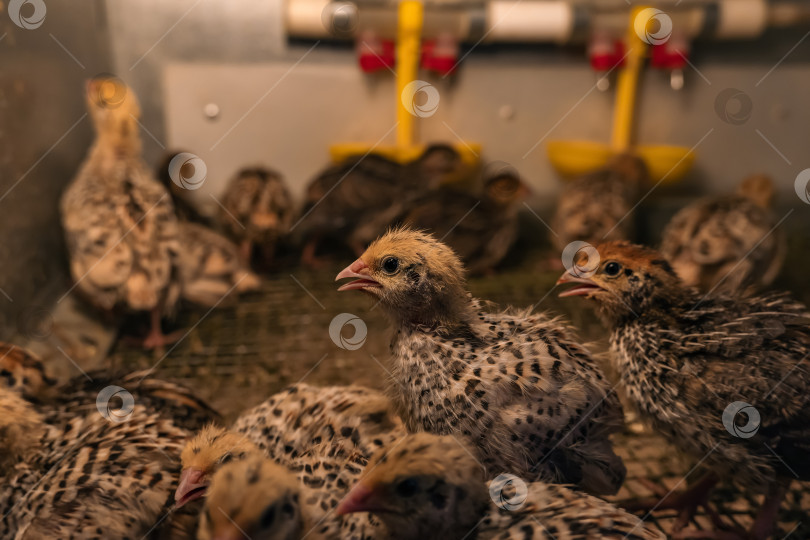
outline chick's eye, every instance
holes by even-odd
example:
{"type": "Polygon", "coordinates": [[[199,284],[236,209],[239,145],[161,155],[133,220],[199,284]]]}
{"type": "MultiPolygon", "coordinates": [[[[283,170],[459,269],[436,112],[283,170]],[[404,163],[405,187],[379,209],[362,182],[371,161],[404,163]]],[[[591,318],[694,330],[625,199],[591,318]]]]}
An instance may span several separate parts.
{"type": "Polygon", "coordinates": [[[622,268],[620,264],[614,261],[613,261],[606,264],[604,268],[604,272],[609,276],[615,276],[619,274],[622,268]]]}
{"type": "Polygon", "coordinates": [[[221,464],[225,464],[230,462],[231,460],[232,462],[233,457],[231,453],[226,453],[219,459],[219,463],[221,464]]]}
{"type": "Polygon", "coordinates": [[[383,271],[389,274],[393,274],[398,271],[399,267],[399,260],[395,257],[388,257],[383,260],[382,267],[383,271]]]}
{"type": "Polygon", "coordinates": [[[396,487],[396,492],[398,496],[405,497],[410,497],[416,494],[418,490],[418,482],[416,478],[408,478],[398,483],[396,487]]]}

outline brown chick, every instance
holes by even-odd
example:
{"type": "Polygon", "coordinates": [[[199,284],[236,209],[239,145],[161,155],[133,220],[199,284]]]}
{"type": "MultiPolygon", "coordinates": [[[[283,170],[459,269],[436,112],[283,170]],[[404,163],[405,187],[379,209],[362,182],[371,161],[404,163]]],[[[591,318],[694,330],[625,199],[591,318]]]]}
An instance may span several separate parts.
{"type": "Polygon", "coordinates": [[[810,348],[810,314],[804,306],[783,295],[774,294],[754,297],[704,296],[684,285],[660,253],[647,248],[624,243],[598,244],[599,264],[586,275],[576,270],[585,266],[582,261],[558,281],[577,285],[560,296],[583,296],[594,302],[611,331],[610,346],[614,363],[629,396],[645,421],[681,451],[702,464],[707,473],[688,491],[657,502],[657,508],[675,507],[683,511],[679,526],[683,526],[719,479],[735,482],[747,490],[767,494],[751,530],[741,536],[760,540],[768,537],[788,486],[793,479],[810,480],[810,371],[806,363],[810,348]]]}
{"type": "Polygon", "coordinates": [[[362,290],[378,302],[393,323],[395,332],[391,345],[392,359],[392,383],[388,390],[409,430],[458,435],[470,445],[491,475],[507,471],[527,478],[574,484],[593,493],[616,493],[626,472],[620,458],[614,453],[608,436],[622,426],[621,405],[601,372],[566,324],[555,318],[523,311],[489,312],[466,291],[463,265],[452,250],[428,234],[405,229],[392,230],[373,243],[361,257],[339,274],[336,279],[357,278],[338,290],[362,290]]]}
{"type": "Polygon", "coordinates": [[[385,524],[392,540],[418,540],[428,538],[458,540],[467,538],[512,540],[538,538],[563,538],[571,540],[608,539],[663,540],[664,536],[645,526],[641,520],[602,500],[559,486],[540,483],[526,483],[515,477],[501,476],[487,486],[483,470],[463,444],[453,437],[419,433],[407,436],[377,453],[367,467],[367,471],[337,508],[339,513],[369,512],[379,516],[385,524]]]}
{"type": "Polygon", "coordinates": [[[764,175],[755,175],[744,179],[736,194],[702,199],[680,210],[668,224],[662,235],[661,251],[685,284],[697,287],[705,292],[714,291],[720,293],[753,292],[768,285],[776,278],[784,260],[786,246],[782,231],[775,230],[776,221],[770,209],[774,191],[772,179],[764,175]]]}
{"type": "Polygon", "coordinates": [[[140,110],[137,99],[131,89],[115,78],[99,78],[87,82],[86,98],[89,112],[96,131],[96,139],[79,171],[64,193],[61,202],[61,212],[70,260],[70,270],[77,290],[97,307],[108,311],[120,306],[128,310],[151,312],[151,330],[143,342],[144,348],[158,348],[171,341],[160,329],[161,316],[173,309],[180,291],[175,272],[178,251],[177,222],[169,193],[154,177],[142,159],[138,121],[140,110]]]}
{"type": "Polygon", "coordinates": [[[551,225],[553,233],[551,238],[559,254],[572,241],[584,241],[593,245],[606,240],[630,240],[635,236],[634,218],[631,214],[638,190],[648,178],[648,172],[643,160],[627,153],[615,157],[603,168],[567,182],[562,188],[551,225]]]}
{"type": "Polygon", "coordinates": [[[254,540],[297,540],[301,538],[302,522],[300,503],[300,488],[294,475],[283,467],[259,455],[253,455],[243,460],[226,464],[214,474],[208,496],[200,520],[197,538],[201,540],[240,540],[247,538],[254,540]]]}
{"type": "Polygon", "coordinates": [[[482,197],[478,197],[447,186],[429,192],[409,206],[409,210],[399,222],[414,228],[434,234],[454,250],[462,258],[470,274],[490,272],[507,254],[517,238],[519,204],[530,192],[515,171],[505,170],[486,178],[482,197]]]}
{"type": "Polygon", "coordinates": [[[49,376],[42,361],[30,351],[22,347],[8,343],[0,342],[0,388],[6,388],[17,392],[26,399],[33,402],[47,400],[53,397],[57,392],[56,387],[57,381],[49,376]]]}
{"type": "Polygon", "coordinates": [[[445,182],[456,181],[466,170],[460,155],[451,145],[433,144],[427,147],[421,156],[412,162],[403,165],[380,155],[353,156],[323,171],[308,186],[302,215],[294,227],[298,228],[303,241],[302,262],[311,266],[320,265],[315,252],[328,239],[347,246],[359,255],[367,245],[408,209],[408,202],[445,182]]]}
{"type": "Polygon", "coordinates": [[[275,253],[278,242],[288,234],[294,215],[292,198],[281,175],[264,167],[254,167],[241,169],[230,181],[221,197],[221,207],[217,218],[220,225],[239,245],[243,263],[249,266],[255,246],[260,249],[267,264],[271,261],[275,253]]]}

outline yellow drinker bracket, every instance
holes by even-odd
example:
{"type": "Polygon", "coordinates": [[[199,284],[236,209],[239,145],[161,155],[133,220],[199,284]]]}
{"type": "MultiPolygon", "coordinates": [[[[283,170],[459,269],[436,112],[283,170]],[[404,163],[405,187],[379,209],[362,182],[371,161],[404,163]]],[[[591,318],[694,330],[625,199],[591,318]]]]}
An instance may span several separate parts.
{"type": "Polygon", "coordinates": [[[624,153],[632,153],[642,158],[648,169],[652,181],[676,181],[686,174],[693,164],[694,156],[690,149],[678,146],[658,145],[634,145],[633,134],[635,110],[640,78],[648,50],[648,44],[639,36],[636,21],[640,23],[640,30],[645,31],[645,26],[648,21],[638,21],[639,16],[643,18],[650,8],[643,6],[637,6],[631,10],[625,43],[627,52],[623,60],[624,64],[619,70],[617,77],[616,92],[611,140],[609,145],[591,141],[550,141],[547,146],[548,157],[556,170],[565,177],[574,177],[586,174],[607,165],[612,156],[624,153]]]}
{"type": "MultiPolygon", "coordinates": [[[[424,149],[424,145],[417,144],[415,135],[417,118],[406,106],[402,97],[408,85],[418,79],[422,32],[424,20],[424,5],[418,0],[404,0],[399,3],[396,54],[396,135],[396,146],[379,146],[372,149],[376,153],[401,162],[408,162],[420,156],[424,149]]],[[[330,146],[330,154],[333,160],[339,162],[350,156],[366,154],[371,148],[365,143],[343,143],[330,146]]],[[[466,163],[476,163],[480,152],[480,145],[472,143],[461,143],[454,146],[466,163]]]]}

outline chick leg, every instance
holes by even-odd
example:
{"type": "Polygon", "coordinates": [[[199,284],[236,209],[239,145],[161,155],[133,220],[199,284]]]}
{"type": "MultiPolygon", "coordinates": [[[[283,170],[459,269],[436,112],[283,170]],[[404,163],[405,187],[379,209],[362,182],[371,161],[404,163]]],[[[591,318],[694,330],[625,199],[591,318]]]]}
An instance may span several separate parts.
{"type": "Polygon", "coordinates": [[[314,237],[307,241],[303,248],[301,256],[301,263],[313,269],[319,268],[323,266],[323,262],[316,257],[316,252],[319,242],[319,237],[314,237]]]}
{"type": "Polygon", "coordinates": [[[705,506],[707,501],[708,495],[719,480],[713,473],[710,472],[705,474],[696,482],[684,491],[677,493],[671,492],[660,498],[656,496],[650,498],[622,503],[623,507],[632,512],[672,509],[685,511],[689,514],[688,518],[691,519],[698,506],[705,506]]]}
{"type": "Polygon", "coordinates": [[[161,313],[160,309],[156,308],[151,311],[150,315],[151,323],[149,332],[142,342],[143,348],[148,350],[164,348],[166,345],[175,343],[180,339],[183,333],[182,330],[167,334],[163,334],[161,327],[161,313]]]}
{"type": "Polygon", "coordinates": [[[253,246],[251,240],[245,239],[240,243],[239,248],[239,255],[242,262],[244,264],[248,267],[250,267],[252,256],[252,250],[253,246]]]}

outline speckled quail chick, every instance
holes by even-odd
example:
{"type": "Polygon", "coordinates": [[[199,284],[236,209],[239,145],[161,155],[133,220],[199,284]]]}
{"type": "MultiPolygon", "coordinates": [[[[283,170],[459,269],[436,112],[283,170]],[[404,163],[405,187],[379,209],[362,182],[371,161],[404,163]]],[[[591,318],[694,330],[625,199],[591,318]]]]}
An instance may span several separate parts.
{"type": "Polygon", "coordinates": [[[593,493],[616,493],[626,473],[621,459],[614,454],[609,436],[622,426],[621,406],[602,373],[567,325],[558,319],[525,311],[489,312],[466,291],[463,265],[454,252],[429,234],[398,228],[381,237],[357,260],[339,274],[336,279],[357,278],[338,290],[361,290],[376,299],[394,324],[391,395],[409,430],[458,435],[471,445],[491,476],[507,471],[532,480],[540,478],[553,482],[570,483],[593,493]]]}
{"type": "MultiPolygon", "coordinates": [[[[183,426],[200,404],[181,387],[141,375],[142,387],[134,380],[114,379],[104,380],[101,373],[89,372],[90,381],[84,386],[72,380],[52,394],[37,392],[36,384],[11,390],[0,387],[0,397],[7,393],[20,396],[36,394],[41,397],[25,401],[26,415],[16,417],[10,424],[21,426],[25,420],[26,438],[15,439],[17,445],[24,442],[28,449],[17,457],[17,463],[12,469],[0,472],[0,538],[31,539],[47,538],[106,539],[124,539],[152,534],[154,538],[187,538],[189,516],[171,512],[168,503],[174,479],[180,468],[180,450],[189,433],[183,426]],[[114,393],[122,399],[117,406],[112,397],[106,402],[99,391],[114,384],[130,386],[134,400],[128,403],[119,387],[114,393]]],[[[22,366],[26,381],[35,374],[37,365],[22,366]]]]}
{"type": "Polygon", "coordinates": [[[88,108],[96,131],[96,139],[80,169],[65,191],[61,201],[61,212],[70,261],[70,269],[77,291],[100,309],[109,310],[119,307],[138,312],[151,312],[151,330],[143,342],[145,348],[161,347],[170,341],[160,330],[161,316],[172,310],[179,296],[180,288],[175,269],[178,250],[177,221],[169,192],[155,178],[142,159],[138,120],[141,111],[134,93],[116,78],[99,78],[88,82],[86,94],[88,108]]]}
{"type": "Polygon", "coordinates": [[[483,192],[481,197],[446,186],[430,191],[410,205],[407,214],[398,221],[411,227],[431,233],[440,238],[462,258],[469,273],[478,274],[489,272],[505,257],[517,238],[519,204],[530,192],[515,170],[499,170],[485,178],[483,192]]]}
{"type": "Polygon", "coordinates": [[[598,538],[610,539],[663,540],[664,536],[645,526],[639,519],[600,499],[561,486],[537,482],[527,483],[514,476],[502,475],[487,486],[481,466],[459,440],[454,437],[420,433],[405,437],[379,452],[367,466],[367,471],[337,508],[340,513],[369,512],[379,516],[387,527],[393,540],[418,540],[428,538],[482,540],[496,538],[504,540],[549,539],[587,540],[598,538]]]}
{"type": "Polygon", "coordinates": [[[283,465],[291,466],[295,459],[322,444],[330,444],[367,458],[386,443],[404,434],[404,429],[389,400],[378,392],[358,386],[321,388],[298,383],[270,397],[266,401],[241,415],[234,423],[231,429],[213,426],[206,427],[188,442],[181,456],[183,467],[175,497],[178,507],[205,496],[212,475],[224,462],[242,458],[257,451],[283,465]]]}
{"type": "Polygon", "coordinates": [[[434,144],[428,146],[419,158],[404,165],[376,154],[350,157],[339,164],[329,167],[310,183],[307,189],[305,203],[298,227],[303,240],[302,262],[317,267],[316,251],[325,239],[345,245],[359,255],[371,241],[383,232],[408,206],[409,201],[445,182],[452,182],[464,175],[465,167],[458,152],[449,145],[434,144]]]}
{"type": "Polygon", "coordinates": [[[770,209],[774,191],[772,179],[763,175],[755,175],[744,179],[736,194],[702,199],[680,210],[672,219],[663,232],[661,250],[681,279],[688,285],[697,287],[704,291],[732,292],[752,292],[770,284],[778,274],[785,256],[785,240],[770,209]]]}
{"type": "Polygon", "coordinates": [[[322,456],[325,452],[318,450],[315,456],[304,455],[296,458],[293,471],[258,454],[249,455],[243,460],[226,464],[214,474],[200,522],[198,536],[199,540],[237,540],[247,535],[254,540],[296,540],[307,537],[316,540],[367,540],[387,538],[384,527],[377,519],[370,516],[343,516],[334,511],[338,503],[361,473],[367,461],[362,459],[355,463],[349,456],[322,456]]]}
{"type": "Polygon", "coordinates": [[[256,248],[261,253],[265,263],[271,262],[275,254],[277,245],[288,233],[293,221],[294,213],[293,201],[283,177],[276,172],[262,167],[248,167],[240,170],[229,182],[221,196],[221,206],[217,218],[221,226],[233,239],[239,243],[241,256],[244,263],[249,265],[256,248]]]}
{"type": "Polygon", "coordinates": [[[635,234],[635,220],[631,213],[639,189],[648,178],[648,171],[642,159],[628,154],[615,156],[605,167],[567,182],[562,188],[551,225],[553,233],[551,239],[558,252],[562,252],[567,245],[574,241],[582,241],[592,244],[608,240],[632,240],[635,234]]]}
{"type": "Polygon", "coordinates": [[[598,244],[599,264],[590,276],[577,271],[581,264],[562,276],[559,281],[577,285],[560,296],[583,296],[595,302],[611,331],[611,352],[629,397],[652,428],[663,434],[673,445],[702,464],[710,474],[690,492],[666,502],[691,512],[696,504],[705,503],[705,497],[718,478],[732,481],[759,492],[767,495],[750,533],[750,538],[766,539],[791,479],[810,480],[810,374],[807,357],[810,352],[810,318],[805,307],[781,294],[743,298],[704,296],[685,286],[659,252],[626,243],[598,244]]]}

